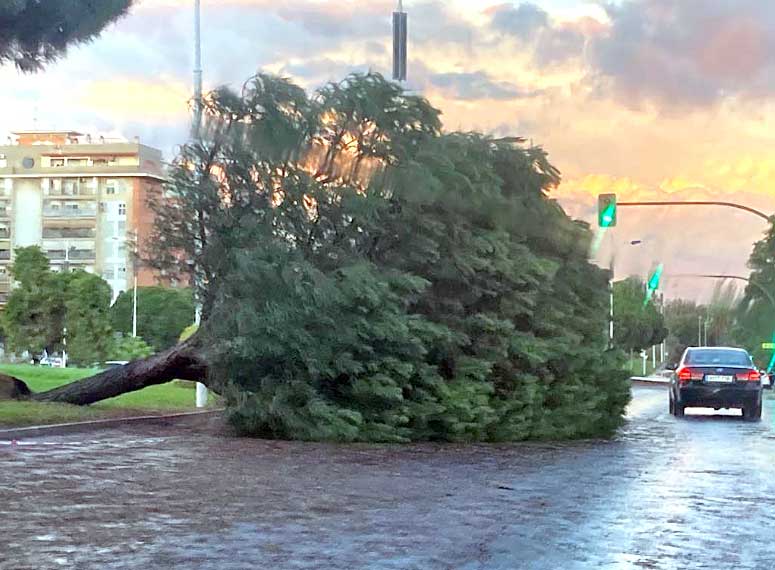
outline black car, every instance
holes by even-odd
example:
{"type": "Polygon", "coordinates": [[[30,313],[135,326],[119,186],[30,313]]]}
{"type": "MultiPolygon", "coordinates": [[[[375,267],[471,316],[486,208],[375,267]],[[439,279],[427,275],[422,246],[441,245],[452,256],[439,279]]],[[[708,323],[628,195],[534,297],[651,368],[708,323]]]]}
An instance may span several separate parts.
{"type": "Polygon", "coordinates": [[[751,421],[757,421],[761,418],[762,404],[762,386],[760,373],[756,368],[749,353],[743,349],[716,347],[705,347],[701,348],[687,348],[672,375],[669,400],[670,413],[677,417],[683,417],[685,408],[689,407],[728,408],[741,408],[745,419],[751,421]]]}

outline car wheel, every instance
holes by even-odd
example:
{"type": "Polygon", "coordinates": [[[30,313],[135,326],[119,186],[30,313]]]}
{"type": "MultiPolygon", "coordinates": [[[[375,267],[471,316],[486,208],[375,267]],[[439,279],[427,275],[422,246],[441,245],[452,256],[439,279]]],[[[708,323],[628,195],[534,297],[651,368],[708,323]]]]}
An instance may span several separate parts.
{"type": "Polygon", "coordinates": [[[685,406],[682,404],[678,402],[674,402],[673,404],[674,408],[674,416],[678,418],[683,418],[685,414],[685,406]]]}
{"type": "Polygon", "coordinates": [[[743,408],[743,416],[745,420],[754,422],[756,421],[760,421],[761,417],[762,409],[762,402],[760,399],[754,406],[743,408]]]}
{"type": "Polygon", "coordinates": [[[675,415],[675,405],[672,393],[670,393],[669,400],[669,411],[670,415],[675,415]]]}

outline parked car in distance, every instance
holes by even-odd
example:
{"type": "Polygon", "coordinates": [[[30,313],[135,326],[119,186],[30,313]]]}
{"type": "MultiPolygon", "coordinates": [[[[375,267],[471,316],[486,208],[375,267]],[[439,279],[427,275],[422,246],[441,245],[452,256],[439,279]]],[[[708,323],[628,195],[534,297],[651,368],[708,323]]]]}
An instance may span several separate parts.
{"type": "Polygon", "coordinates": [[[62,358],[58,357],[44,357],[40,359],[39,364],[41,366],[57,368],[62,368],[62,358]]]}
{"type": "Polygon", "coordinates": [[[741,408],[745,420],[756,421],[761,419],[762,403],[762,390],[761,373],[755,366],[749,353],[743,349],[723,347],[707,347],[697,348],[691,347],[686,349],[671,379],[669,399],[669,409],[671,414],[677,417],[683,417],[686,407],[708,407],[718,410],[724,408],[741,408]]]}
{"type": "Polygon", "coordinates": [[[103,368],[106,370],[114,368],[117,368],[126,365],[130,361],[106,361],[104,364],[103,368]]]}
{"type": "Polygon", "coordinates": [[[761,381],[763,389],[772,390],[772,376],[764,370],[760,371],[761,377],[761,381]]]}

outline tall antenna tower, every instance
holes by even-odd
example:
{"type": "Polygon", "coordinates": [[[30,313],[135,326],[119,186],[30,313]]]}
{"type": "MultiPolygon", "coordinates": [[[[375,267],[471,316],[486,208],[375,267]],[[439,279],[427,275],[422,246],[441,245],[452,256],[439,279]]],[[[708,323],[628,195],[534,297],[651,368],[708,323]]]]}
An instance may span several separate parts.
{"type": "Polygon", "coordinates": [[[198,139],[200,135],[201,124],[202,120],[202,106],[203,108],[202,93],[203,89],[202,80],[201,45],[201,0],[195,0],[195,16],[194,20],[195,36],[194,79],[194,114],[192,128],[192,134],[193,138],[198,139]]]}
{"type": "Polygon", "coordinates": [[[406,81],[407,77],[407,59],[408,27],[408,17],[406,12],[404,12],[402,0],[398,0],[398,6],[397,11],[393,13],[393,79],[397,81],[406,81]]]}

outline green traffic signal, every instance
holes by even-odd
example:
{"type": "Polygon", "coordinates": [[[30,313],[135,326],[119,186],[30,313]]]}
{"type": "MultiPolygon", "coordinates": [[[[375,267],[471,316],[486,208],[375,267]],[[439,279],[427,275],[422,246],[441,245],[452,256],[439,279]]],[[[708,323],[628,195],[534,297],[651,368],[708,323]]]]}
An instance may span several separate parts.
{"type": "Polygon", "coordinates": [[[644,307],[650,301],[654,294],[659,288],[661,279],[664,269],[663,264],[659,264],[652,275],[650,277],[647,283],[647,288],[646,297],[644,303],[644,307]]]}
{"type": "Polygon", "coordinates": [[[602,194],[598,196],[598,225],[602,228],[606,228],[615,227],[617,222],[617,199],[616,194],[602,194]]]}

